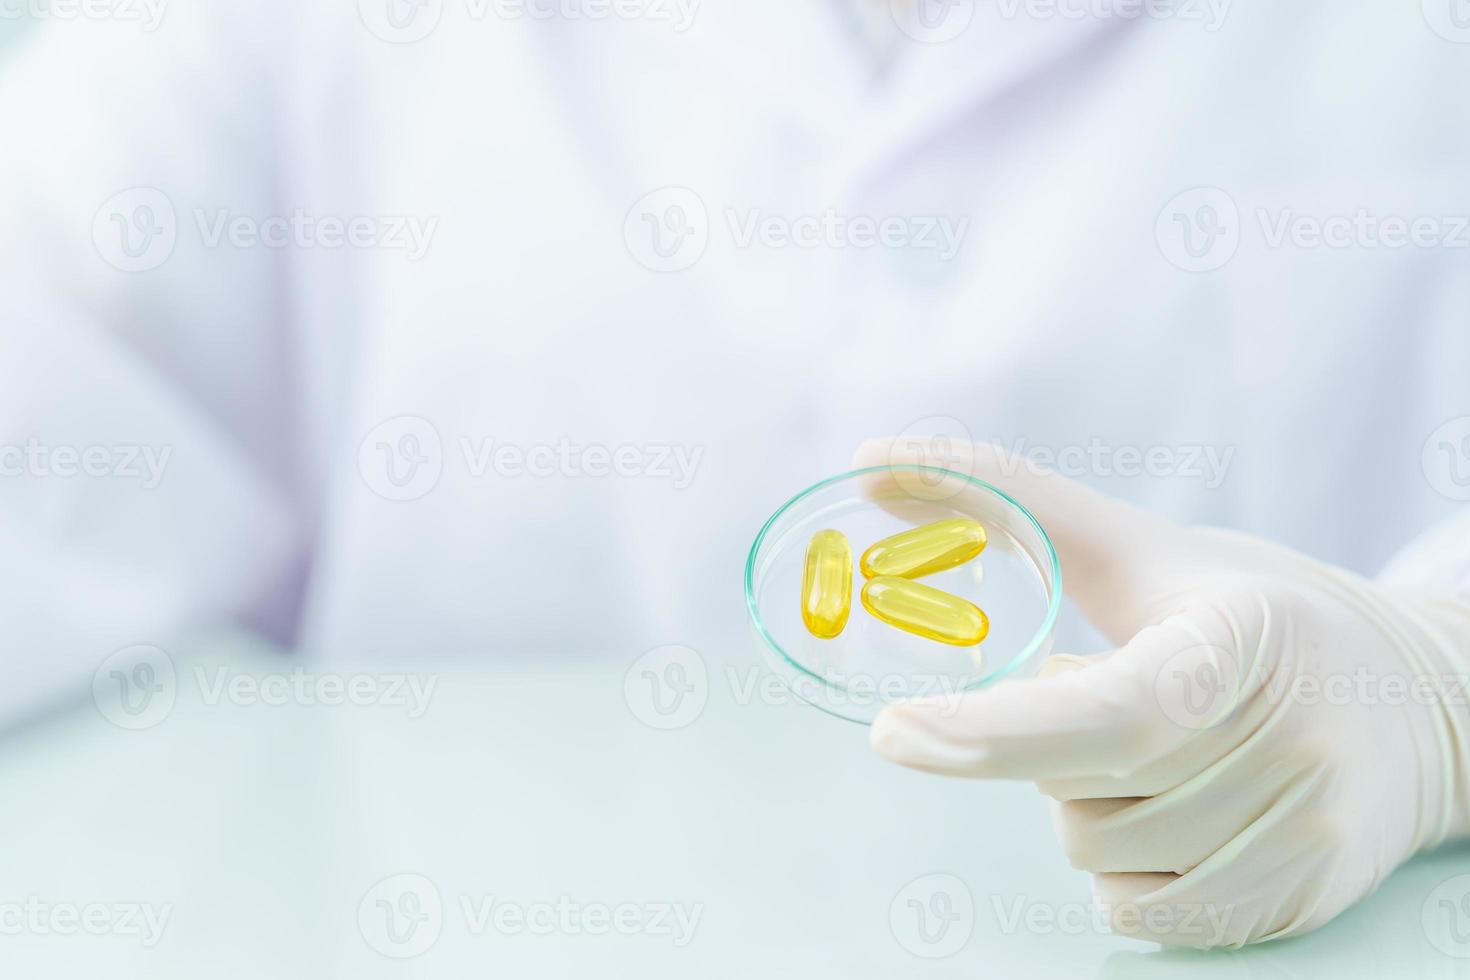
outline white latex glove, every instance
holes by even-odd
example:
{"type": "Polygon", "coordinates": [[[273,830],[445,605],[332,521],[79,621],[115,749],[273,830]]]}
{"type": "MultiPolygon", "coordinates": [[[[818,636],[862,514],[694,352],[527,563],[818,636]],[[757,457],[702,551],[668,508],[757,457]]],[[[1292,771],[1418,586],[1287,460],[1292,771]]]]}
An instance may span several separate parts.
{"type": "MultiPolygon", "coordinates": [[[[1119,648],[1102,656],[1052,658],[1039,676],[968,694],[900,703],[883,710],[870,731],[875,750],[902,765],[946,775],[1031,780],[1056,801],[1056,828],[1073,866],[1092,873],[1098,905],[1110,909],[1113,931],[1170,945],[1234,946],[1305,932],[1323,924],[1366,895],[1409,856],[1470,829],[1470,713],[1463,690],[1470,644],[1470,604],[1461,598],[1391,590],[1276,545],[1233,532],[1179,526],[984,446],[975,446],[974,475],[1010,493],[1040,520],[1059,551],[1066,594],[1119,648]]],[[[914,448],[865,443],[859,465],[917,461],[914,448]]]]}

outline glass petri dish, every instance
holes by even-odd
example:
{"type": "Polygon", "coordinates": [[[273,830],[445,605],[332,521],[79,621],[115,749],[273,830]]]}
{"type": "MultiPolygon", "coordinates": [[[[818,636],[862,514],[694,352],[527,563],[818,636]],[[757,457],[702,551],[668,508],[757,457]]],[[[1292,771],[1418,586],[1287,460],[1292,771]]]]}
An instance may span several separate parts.
{"type": "Polygon", "coordinates": [[[752,544],[745,567],[744,588],[756,649],[796,697],[839,718],[869,724],[885,704],[898,700],[975,690],[1008,678],[1033,676],[1052,647],[1062,596],[1060,561],[1043,527],[1020,503],[983,480],[944,469],[919,465],[894,465],[859,469],[825,479],[791,498],[766,521],[752,544]],[[879,621],[863,608],[859,596],[864,579],[857,566],[862,551],[878,540],[916,526],[958,516],[977,520],[988,530],[988,547],[974,560],[920,581],[977,603],[990,617],[990,633],[978,647],[957,647],[916,636],[879,621]],[[853,552],[852,611],[840,636],[822,640],[807,632],[800,614],[801,581],[807,544],[816,532],[830,528],[846,534],[853,552]]]}

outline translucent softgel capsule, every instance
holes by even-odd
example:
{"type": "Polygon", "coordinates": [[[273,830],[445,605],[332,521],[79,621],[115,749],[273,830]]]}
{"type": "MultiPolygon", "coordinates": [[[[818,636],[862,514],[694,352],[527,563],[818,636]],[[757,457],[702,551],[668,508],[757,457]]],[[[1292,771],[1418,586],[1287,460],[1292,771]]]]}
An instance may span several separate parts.
{"type": "Polygon", "coordinates": [[[914,528],[881,540],[867,549],[861,557],[861,569],[864,577],[893,576],[916,578],[953,568],[978,556],[985,549],[988,539],[986,529],[976,521],[965,519],[949,519],[914,528]]]}
{"type": "Polygon", "coordinates": [[[976,605],[944,591],[904,578],[893,576],[880,576],[865,582],[861,592],[862,605],[875,617],[894,627],[936,641],[957,646],[973,646],[982,642],[988,634],[989,624],[986,614],[976,605]]]}
{"type": "Polygon", "coordinates": [[[817,637],[828,639],[838,636],[843,630],[848,620],[851,605],[852,557],[848,540],[840,531],[820,530],[811,540],[806,551],[802,588],[802,618],[808,630],[817,637]]]}

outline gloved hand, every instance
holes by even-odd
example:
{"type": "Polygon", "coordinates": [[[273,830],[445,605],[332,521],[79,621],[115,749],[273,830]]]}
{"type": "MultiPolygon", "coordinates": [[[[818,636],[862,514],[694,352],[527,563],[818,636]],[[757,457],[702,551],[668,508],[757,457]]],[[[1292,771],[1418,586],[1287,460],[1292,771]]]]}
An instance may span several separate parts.
{"type": "MultiPolygon", "coordinates": [[[[1237,533],[1177,525],[979,444],[972,474],[1008,492],[1045,526],[1061,557],[1065,592],[1118,648],[1099,657],[1052,657],[1036,679],[1009,681],[977,692],[899,703],[884,710],[871,728],[871,744],[892,762],[945,775],[1032,780],[1055,801],[1056,829],[1072,865],[1092,873],[1096,901],[1111,912],[1113,931],[1170,945],[1237,946],[1312,930],[1369,893],[1413,853],[1470,830],[1470,714],[1463,689],[1470,655],[1470,604],[1457,597],[1395,592],[1277,545],[1237,533]]],[[[858,465],[924,461],[913,449],[881,441],[863,445],[858,465]]]]}

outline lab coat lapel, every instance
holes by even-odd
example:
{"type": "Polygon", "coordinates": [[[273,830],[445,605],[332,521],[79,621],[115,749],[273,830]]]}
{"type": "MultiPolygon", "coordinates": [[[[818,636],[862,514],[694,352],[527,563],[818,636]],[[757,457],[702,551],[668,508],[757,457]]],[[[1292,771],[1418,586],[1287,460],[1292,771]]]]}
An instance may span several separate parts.
{"type": "MultiPolygon", "coordinates": [[[[847,155],[848,181],[853,186],[880,177],[909,153],[916,152],[964,126],[968,117],[1003,100],[1022,107],[1029,87],[1041,84],[1049,72],[1058,70],[1069,61],[1105,52],[1134,28],[1136,21],[1092,16],[1077,21],[1063,18],[1038,19],[1027,15],[1020,0],[974,3],[973,19],[960,35],[942,44],[923,43],[905,35],[904,48],[894,65],[886,96],[863,131],[855,134],[847,155]]],[[[957,7],[964,7],[968,0],[958,0],[957,7]]]]}

